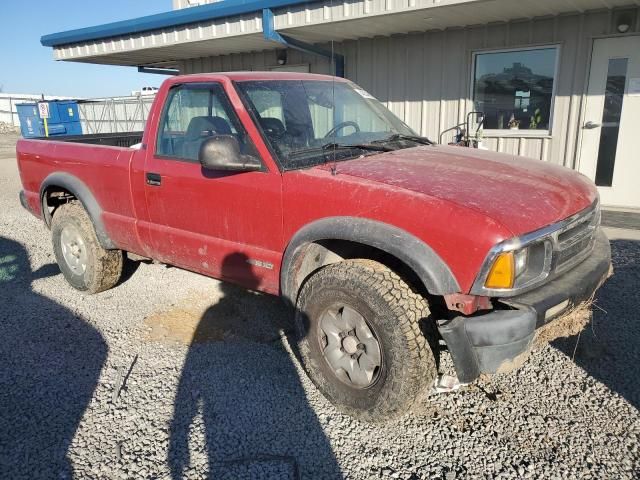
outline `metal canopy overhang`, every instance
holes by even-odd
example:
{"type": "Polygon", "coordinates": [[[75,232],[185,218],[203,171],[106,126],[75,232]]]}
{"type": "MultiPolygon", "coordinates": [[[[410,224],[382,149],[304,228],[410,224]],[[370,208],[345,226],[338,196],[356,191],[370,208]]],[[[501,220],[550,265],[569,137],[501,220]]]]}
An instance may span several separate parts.
{"type": "Polygon", "coordinates": [[[259,51],[277,48],[278,45],[265,39],[262,33],[246,34],[239,38],[235,37],[204,40],[170,45],[151,46],[146,48],[139,48],[131,50],[124,50],[111,53],[100,53],[75,56],[71,58],[56,58],[62,60],[98,64],[128,66],[145,66],[165,68],[178,68],[180,59],[195,58],[253,51],[259,51]]]}
{"type": "Polygon", "coordinates": [[[236,16],[260,11],[265,8],[289,7],[308,2],[310,0],[225,0],[221,2],[175,10],[169,12],[141,17],[134,19],[46,35],[41,38],[41,45],[55,47],[82,42],[92,41],[121,36],[125,36],[167,28],[173,28],[205,21],[236,16]]]}
{"type": "Polygon", "coordinates": [[[390,2],[375,0],[357,0],[347,3],[329,1],[273,0],[262,1],[226,0],[219,3],[185,9],[188,15],[181,10],[103,26],[44,36],[41,43],[54,46],[55,59],[60,60],[117,65],[177,68],[182,60],[194,58],[267,50],[284,47],[268,34],[269,28],[263,29],[263,9],[273,8],[273,29],[282,36],[300,42],[314,44],[407,33],[484,24],[628,6],[634,0],[537,0],[528,2],[509,0],[442,0],[436,3],[432,0],[413,0],[390,2]],[[178,20],[181,24],[169,24],[169,19],[178,20]],[[226,12],[236,12],[227,16],[220,16],[226,12]],[[140,30],[153,26],[153,30],[140,30]]]}

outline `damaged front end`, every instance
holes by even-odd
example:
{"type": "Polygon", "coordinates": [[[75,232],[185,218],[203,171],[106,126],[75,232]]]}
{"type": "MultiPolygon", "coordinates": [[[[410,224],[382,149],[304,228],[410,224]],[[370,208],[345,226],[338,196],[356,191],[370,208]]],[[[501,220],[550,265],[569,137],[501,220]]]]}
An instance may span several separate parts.
{"type": "Polygon", "coordinates": [[[477,312],[470,316],[461,315],[438,322],[438,329],[451,354],[459,382],[464,384],[472,382],[482,374],[505,373],[518,368],[525,362],[534,346],[559,338],[577,335],[590,322],[592,302],[596,291],[611,274],[611,256],[609,242],[604,234],[599,230],[595,236],[595,244],[590,256],[565,273],[534,289],[523,294],[506,298],[495,298],[496,309],[477,312]]]}

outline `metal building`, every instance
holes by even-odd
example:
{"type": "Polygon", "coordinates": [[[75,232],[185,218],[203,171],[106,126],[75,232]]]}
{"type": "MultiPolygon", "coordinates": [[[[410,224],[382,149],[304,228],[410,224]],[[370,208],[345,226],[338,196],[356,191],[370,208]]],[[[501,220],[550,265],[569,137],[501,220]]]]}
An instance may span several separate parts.
{"type": "Polygon", "coordinates": [[[435,139],[448,127],[463,121],[468,112],[481,109],[487,113],[484,144],[498,151],[527,156],[575,168],[597,182],[604,205],[640,208],[640,163],[633,151],[634,120],[640,119],[640,9],[638,0],[262,0],[230,0],[216,1],[174,0],[174,10],[166,13],[44,36],[41,43],[52,48],[57,60],[133,66],[143,69],[173,69],[182,73],[242,70],[284,69],[343,74],[377,97],[417,132],[435,139]]]}

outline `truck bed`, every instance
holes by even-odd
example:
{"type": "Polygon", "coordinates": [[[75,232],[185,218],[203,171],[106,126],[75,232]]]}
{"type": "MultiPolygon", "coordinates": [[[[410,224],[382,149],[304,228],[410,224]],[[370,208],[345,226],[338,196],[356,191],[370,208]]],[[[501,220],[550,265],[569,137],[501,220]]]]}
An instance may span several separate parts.
{"type": "Polygon", "coordinates": [[[91,196],[100,207],[103,219],[112,218],[109,224],[113,229],[114,238],[121,239],[119,234],[124,234],[124,244],[135,238],[131,234],[131,223],[134,216],[129,190],[130,180],[129,173],[130,163],[133,156],[140,151],[130,147],[141,141],[142,136],[141,132],[123,132],[102,134],[52,137],[33,139],[19,139],[16,146],[19,170],[23,183],[25,200],[29,209],[37,216],[42,217],[41,191],[43,183],[49,176],[56,175],[72,182],[72,185],[62,184],[61,188],[72,189],[74,182],[91,186],[91,196]]]}
{"type": "Polygon", "coordinates": [[[40,140],[51,140],[63,142],[81,143],[99,145],[116,146],[126,148],[141,142],[143,135],[143,131],[137,132],[110,133],[94,134],[89,134],[66,136],[44,137],[38,137],[33,139],[40,140]]]}

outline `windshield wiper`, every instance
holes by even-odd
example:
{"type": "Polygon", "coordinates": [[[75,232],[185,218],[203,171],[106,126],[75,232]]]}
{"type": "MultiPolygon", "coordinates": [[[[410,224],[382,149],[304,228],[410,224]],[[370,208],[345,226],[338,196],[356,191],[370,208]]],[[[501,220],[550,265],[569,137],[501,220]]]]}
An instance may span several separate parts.
{"type": "Polygon", "coordinates": [[[320,146],[307,148],[294,151],[288,154],[288,158],[295,158],[311,153],[320,151],[324,154],[334,150],[336,151],[353,150],[359,149],[360,150],[380,152],[387,152],[395,150],[394,148],[382,145],[372,144],[342,144],[334,142],[330,142],[320,146]]]}
{"type": "Polygon", "coordinates": [[[349,149],[359,149],[363,150],[385,152],[394,151],[395,149],[387,146],[374,144],[348,144],[332,143],[328,143],[321,146],[324,151],[328,150],[349,149]]]}
{"type": "Polygon", "coordinates": [[[400,140],[406,140],[425,145],[434,145],[434,142],[425,137],[395,133],[386,138],[380,140],[376,140],[371,143],[385,143],[392,142],[400,140]]]}

